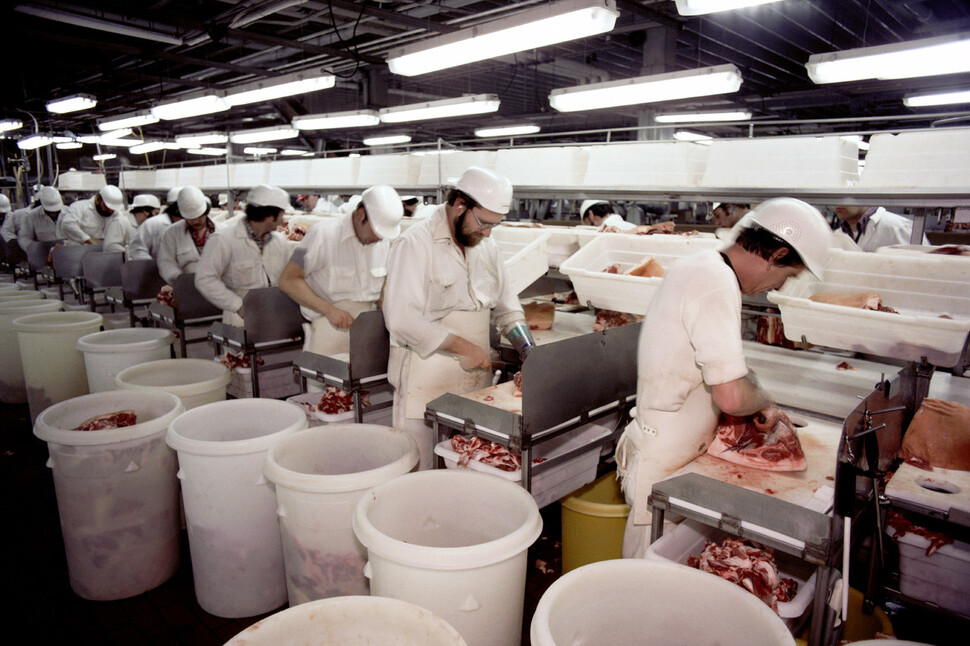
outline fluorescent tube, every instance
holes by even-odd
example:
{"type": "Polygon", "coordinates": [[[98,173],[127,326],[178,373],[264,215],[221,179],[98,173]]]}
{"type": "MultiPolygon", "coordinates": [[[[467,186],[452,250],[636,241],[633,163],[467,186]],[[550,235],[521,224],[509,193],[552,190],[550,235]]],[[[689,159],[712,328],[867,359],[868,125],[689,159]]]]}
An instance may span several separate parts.
{"type": "Polygon", "coordinates": [[[379,112],[373,110],[357,110],[351,111],[305,115],[292,118],[292,125],[301,130],[315,130],[373,126],[379,124],[381,120],[379,112]]]}
{"type": "Polygon", "coordinates": [[[221,94],[212,93],[199,96],[189,99],[161,103],[151,108],[151,113],[162,120],[175,120],[219,112],[227,110],[231,107],[221,94]]]}
{"type": "Polygon", "coordinates": [[[82,143],[75,141],[65,142],[56,143],[55,147],[62,150],[75,149],[83,147],[82,143]]]}
{"type": "Polygon", "coordinates": [[[278,152],[283,156],[311,156],[315,155],[311,152],[297,149],[284,149],[278,152]]]}
{"type": "Polygon", "coordinates": [[[386,123],[396,123],[430,119],[444,118],[496,112],[501,102],[496,94],[480,94],[463,97],[384,108],[379,111],[381,120],[386,123]]]}
{"type": "Polygon", "coordinates": [[[382,136],[362,139],[364,144],[370,146],[376,146],[400,144],[411,142],[411,137],[408,135],[389,135],[387,136],[382,136]]]}
{"type": "Polygon", "coordinates": [[[474,134],[479,137],[496,137],[534,134],[540,132],[540,127],[535,125],[519,125],[513,126],[486,128],[475,129],[474,134]]]}
{"type": "Polygon", "coordinates": [[[129,152],[133,154],[140,154],[154,152],[167,148],[164,142],[156,141],[151,142],[147,142],[134,145],[129,147],[129,152]]]}
{"type": "Polygon", "coordinates": [[[17,119],[6,119],[1,121],[0,122],[0,133],[15,130],[23,127],[22,121],[17,119]]]}
{"type": "Polygon", "coordinates": [[[278,79],[265,80],[228,90],[225,100],[230,106],[235,106],[265,101],[317,91],[334,87],[336,78],[330,74],[309,76],[300,74],[287,77],[293,80],[282,81],[278,79]]]}
{"type": "Polygon", "coordinates": [[[656,123],[683,123],[714,122],[745,121],[751,119],[752,115],[749,111],[725,111],[723,112],[691,113],[677,113],[659,114],[655,116],[656,123]]]}
{"type": "Polygon", "coordinates": [[[920,77],[966,72],[970,71],[970,31],[941,37],[813,55],[809,57],[806,67],[810,78],[817,84],[833,83],[858,80],[873,79],[881,80],[920,77]]]}
{"type": "Polygon", "coordinates": [[[229,141],[229,137],[225,133],[215,132],[204,133],[185,135],[176,135],[175,140],[179,145],[189,147],[203,146],[213,144],[223,144],[229,141]]]}
{"type": "Polygon", "coordinates": [[[85,94],[79,94],[50,101],[46,103],[46,107],[49,112],[60,114],[73,112],[90,109],[97,105],[97,101],[95,97],[85,94]]]}
{"type": "Polygon", "coordinates": [[[19,149],[26,150],[33,150],[53,143],[53,138],[46,135],[32,135],[16,141],[19,149]]]}
{"type": "Polygon", "coordinates": [[[713,138],[709,136],[689,131],[676,131],[673,135],[673,139],[680,141],[688,141],[706,143],[710,143],[713,138]]]}
{"type": "Polygon", "coordinates": [[[190,154],[198,155],[217,156],[223,156],[227,153],[225,148],[218,148],[203,147],[199,148],[192,148],[185,151],[190,154]]]}
{"type": "Polygon", "coordinates": [[[110,118],[97,123],[98,128],[103,131],[109,131],[128,128],[128,129],[151,124],[158,123],[160,119],[147,110],[137,112],[110,118]]]}
{"type": "Polygon", "coordinates": [[[945,105],[963,103],[970,103],[970,90],[917,95],[906,95],[903,99],[904,105],[908,107],[918,107],[938,105],[945,105]]]}
{"type": "Polygon", "coordinates": [[[676,0],[677,9],[679,14],[683,16],[689,16],[709,14],[772,3],[780,0],[676,0]]]}
{"type": "Polygon", "coordinates": [[[95,161],[100,161],[98,162],[114,159],[118,156],[112,153],[106,153],[102,154],[93,155],[92,158],[95,161]]]}
{"type": "Polygon", "coordinates": [[[277,148],[263,147],[247,147],[242,151],[246,154],[258,156],[260,155],[273,154],[277,152],[277,148]]]}
{"type": "Polygon", "coordinates": [[[234,132],[230,134],[229,139],[232,143],[239,144],[246,144],[289,139],[299,136],[300,132],[298,129],[289,126],[283,127],[274,126],[274,127],[263,128],[234,132]]]}

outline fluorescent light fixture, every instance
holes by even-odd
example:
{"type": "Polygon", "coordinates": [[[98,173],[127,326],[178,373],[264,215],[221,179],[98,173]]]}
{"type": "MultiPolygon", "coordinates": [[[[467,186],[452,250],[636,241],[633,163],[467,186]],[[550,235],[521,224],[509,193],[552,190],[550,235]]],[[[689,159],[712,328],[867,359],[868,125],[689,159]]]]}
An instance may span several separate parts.
{"type": "Polygon", "coordinates": [[[443,155],[456,153],[461,151],[453,148],[446,148],[440,150],[436,149],[411,151],[411,154],[418,156],[431,155],[443,155]]]}
{"type": "Polygon", "coordinates": [[[113,130],[100,135],[84,135],[77,137],[77,141],[86,144],[100,144],[106,142],[113,142],[121,139],[131,134],[132,130],[129,128],[120,128],[122,129],[113,130]]]}
{"type": "Polygon", "coordinates": [[[6,119],[4,120],[0,120],[0,133],[15,130],[23,127],[23,121],[16,119],[6,119]]]}
{"type": "Polygon", "coordinates": [[[36,134],[23,138],[17,141],[18,148],[25,150],[31,150],[49,145],[54,142],[51,136],[36,134]]]}
{"type": "Polygon", "coordinates": [[[478,137],[497,137],[534,134],[540,132],[540,127],[535,125],[518,125],[512,126],[475,129],[474,134],[478,137]]]}
{"type": "Polygon", "coordinates": [[[60,143],[67,143],[75,141],[72,137],[64,136],[52,136],[51,138],[53,143],[57,144],[60,143]]]}
{"type": "Polygon", "coordinates": [[[379,111],[381,120],[386,123],[396,123],[430,119],[435,119],[497,112],[500,102],[496,94],[477,94],[463,97],[384,108],[379,111]]]}
{"type": "Polygon", "coordinates": [[[548,98],[552,107],[561,112],[568,112],[665,101],[693,97],[736,92],[742,84],[741,72],[732,63],[686,71],[639,77],[552,90],[548,98]]]}
{"type": "Polygon", "coordinates": [[[127,138],[113,139],[103,138],[98,142],[100,146],[111,147],[130,147],[144,143],[144,139],[133,137],[131,138],[127,138]]]}
{"type": "Polygon", "coordinates": [[[284,149],[278,152],[283,156],[313,156],[314,154],[308,151],[295,149],[284,149]]]}
{"type": "Polygon", "coordinates": [[[370,146],[378,146],[400,144],[411,142],[411,137],[408,135],[389,135],[362,139],[364,144],[370,146]]]}
{"type": "Polygon", "coordinates": [[[247,147],[242,151],[246,154],[260,156],[258,155],[274,154],[277,152],[277,148],[263,147],[247,147]]]}
{"type": "Polygon", "coordinates": [[[166,147],[165,143],[160,141],[152,141],[134,145],[129,147],[129,152],[133,154],[140,154],[154,152],[165,149],[166,147]]]}
{"type": "Polygon", "coordinates": [[[817,84],[833,83],[869,79],[896,79],[950,74],[970,71],[970,31],[946,36],[899,43],[812,55],[806,64],[809,77],[817,84]]]}
{"type": "Polygon", "coordinates": [[[228,142],[229,138],[227,134],[219,132],[208,132],[199,134],[177,135],[174,140],[181,146],[192,147],[203,146],[213,144],[223,144],[228,142]]]}
{"type": "Polygon", "coordinates": [[[114,159],[116,158],[116,154],[110,153],[101,154],[93,155],[92,158],[95,161],[100,161],[98,162],[114,159]]]}
{"type": "Polygon", "coordinates": [[[689,131],[676,131],[673,135],[673,139],[680,141],[705,142],[709,143],[714,139],[710,136],[709,136],[689,131]]]}
{"type": "Polygon", "coordinates": [[[98,104],[96,98],[87,94],[79,94],[50,101],[46,103],[46,107],[49,112],[60,114],[74,112],[89,109],[94,107],[98,104]]]}
{"type": "Polygon", "coordinates": [[[590,36],[611,31],[619,14],[614,0],[565,0],[538,7],[510,16],[439,36],[391,51],[386,61],[392,73],[408,76],[413,76],[590,36]]]}
{"type": "Polygon", "coordinates": [[[371,126],[378,125],[381,121],[380,114],[375,110],[356,110],[352,111],[316,114],[299,116],[292,119],[292,125],[301,130],[316,130],[371,126]]]}
{"type": "Polygon", "coordinates": [[[772,3],[780,0],[676,0],[677,9],[679,14],[683,16],[689,16],[709,14],[772,3]]]}
{"type": "Polygon", "coordinates": [[[120,129],[129,128],[128,129],[157,123],[160,119],[152,114],[150,110],[144,110],[100,121],[97,124],[99,129],[103,131],[110,131],[120,129]]]}
{"type": "Polygon", "coordinates": [[[904,105],[908,107],[918,107],[938,105],[946,105],[964,103],[970,103],[970,90],[917,95],[905,95],[903,99],[904,105]]]}
{"type": "Polygon", "coordinates": [[[175,120],[219,112],[227,110],[231,107],[225,100],[221,93],[210,93],[192,98],[162,103],[156,105],[151,108],[151,114],[163,120],[175,120]]]}
{"type": "Polygon", "coordinates": [[[56,143],[55,146],[58,149],[65,150],[81,148],[84,147],[82,143],[75,141],[68,142],[64,142],[56,143]]]}
{"type": "Polygon", "coordinates": [[[25,5],[17,5],[14,10],[22,13],[71,25],[75,27],[84,27],[121,35],[174,45],[183,45],[182,39],[171,35],[118,23],[112,22],[77,14],[44,7],[25,5]]]}
{"type": "Polygon", "coordinates": [[[224,156],[227,152],[225,148],[216,148],[202,147],[200,148],[193,148],[186,151],[189,154],[213,156],[224,156]]]}
{"type": "Polygon", "coordinates": [[[749,111],[725,111],[723,112],[689,113],[675,113],[659,114],[655,116],[656,123],[682,123],[715,122],[744,121],[751,119],[752,115],[749,111]]]}
{"type": "Polygon", "coordinates": [[[335,76],[328,74],[310,74],[302,73],[288,76],[284,79],[278,78],[259,81],[228,90],[225,100],[231,107],[265,101],[317,91],[334,87],[335,83],[335,76]]]}
{"type": "Polygon", "coordinates": [[[273,126],[274,127],[263,128],[234,132],[230,134],[229,139],[232,143],[239,144],[261,143],[262,142],[290,139],[297,137],[300,133],[298,129],[288,126],[283,127],[273,126]]]}

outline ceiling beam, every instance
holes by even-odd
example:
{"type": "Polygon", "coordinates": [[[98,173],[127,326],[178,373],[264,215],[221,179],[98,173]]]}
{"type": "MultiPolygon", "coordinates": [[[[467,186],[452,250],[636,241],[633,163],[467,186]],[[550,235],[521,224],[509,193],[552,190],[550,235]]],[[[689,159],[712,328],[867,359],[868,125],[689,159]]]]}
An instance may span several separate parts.
{"type": "Polygon", "coordinates": [[[461,28],[426,19],[414,18],[401,13],[384,10],[374,6],[367,2],[352,2],[344,0],[329,0],[329,4],[357,13],[363,8],[364,13],[394,24],[398,24],[417,29],[421,29],[442,34],[458,31],[461,28]]]}
{"type": "Polygon", "coordinates": [[[228,29],[226,37],[236,42],[252,42],[302,51],[307,53],[360,61],[373,64],[385,64],[384,59],[363,54],[358,55],[352,52],[337,48],[315,45],[298,41],[236,29],[228,29]]]}

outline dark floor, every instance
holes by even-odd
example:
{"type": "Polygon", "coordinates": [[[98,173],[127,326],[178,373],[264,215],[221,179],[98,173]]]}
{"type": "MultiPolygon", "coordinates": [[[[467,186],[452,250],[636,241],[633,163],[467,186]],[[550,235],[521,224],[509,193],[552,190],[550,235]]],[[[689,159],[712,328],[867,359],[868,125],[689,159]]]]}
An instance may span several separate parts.
{"type": "MultiPolygon", "coordinates": [[[[176,575],[162,586],[136,597],[119,601],[86,601],[74,594],[69,585],[52,478],[45,464],[48,457],[46,444],[31,434],[27,405],[0,404],[0,482],[5,520],[2,533],[3,567],[0,573],[6,589],[5,597],[13,603],[6,613],[9,633],[30,635],[30,642],[40,644],[68,641],[72,643],[133,646],[143,644],[202,646],[220,645],[265,615],[243,619],[224,619],[208,614],[196,603],[187,540],[183,530],[182,563],[176,575]]],[[[522,644],[529,646],[528,628],[539,597],[558,576],[560,565],[560,510],[557,502],[543,509],[544,531],[529,553],[522,644]],[[544,574],[535,564],[540,561],[552,571],[544,574]]]]}

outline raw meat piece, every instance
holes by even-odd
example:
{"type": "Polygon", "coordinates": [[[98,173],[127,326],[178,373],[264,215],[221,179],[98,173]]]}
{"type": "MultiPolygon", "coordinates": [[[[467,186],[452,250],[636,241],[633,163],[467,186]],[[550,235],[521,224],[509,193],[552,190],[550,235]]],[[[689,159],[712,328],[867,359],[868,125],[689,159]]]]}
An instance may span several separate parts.
{"type": "Polygon", "coordinates": [[[633,234],[640,235],[667,234],[673,234],[675,229],[675,223],[672,221],[667,221],[654,224],[639,226],[632,230],[633,234]]]}
{"type": "Polygon", "coordinates": [[[522,397],[522,372],[518,370],[513,377],[513,397],[522,397]]]}
{"type": "MultiPolygon", "coordinates": [[[[335,387],[327,384],[319,402],[315,404],[303,404],[311,411],[331,415],[340,414],[348,411],[353,408],[353,398],[352,394],[335,387]]],[[[368,391],[361,391],[361,403],[362,409],[370,406],[368,391]]]]}
{"type": "Polygon", "coordinates": [[[836,369],[839,370],[853,370],[855,369],[852,365],[845,361],[843,361],[838,364],[837,363],[836,369]]]}
{"type": "Polygon", "coordinates": [[[510,453],[506,447],[478,437],[466,438],[456,434],[451,439],[452,448],[459,454],[458,466],[466,466],[472,459],[504,471],[515,471],[521,468],[521,457],[510,453]]]}
{"type": "Polygon", "coordinates": [[[164,285],[161,289],[156,297],[157,301],[163,304],[171,307],[175,306],[172,287],[168,285],[164,285]]]}
{"type": "Polygon", "coordinates": [[[294,241],[301,241],[309,229],[308,225],[302,224],[293,224],[290,230],[287,234],[287,239],[294,241]]]}
{"type": "Polygon", "coordinates": [[[876,293],[872,292],[862,293],[828,293],[822,292],[810,296],[810,300],[817,302],[884,312],[899,313],[892,308],[883,305],[880,296],[876,293]]]}
{"type": "Polygon", "coordinates": [[[784,333],[784,328],[781,318],[777,316],[762,316],[757,318],[756,337],[756,341],[763,344],[779,346],[789,349],[796,349],[796,344],[787,338],[784,333]]]}
{"type": "Polygon", "coordinates": [[[610,328],[617,327],[641,321],[643,317],[639,315],[603,309],[597,311],[596,318],[594,322],[593,331],[602,331],[610,328]]]}
{"type": "Polygon", "coordinates": [[[533,302],[523,305],[526,321],[530,330],[548,330],[552,328],[554,320],[555,310],[555,305],[551,302],[533,302]]]}
{"type": "Polygon", "coordinates": [[[575,291],[572,291],[564,295],[560,293],[555,294],[552,299],[552,303],[569,304],[578,304],[578,297],[575,291]]]}
{"type": "Polygon", "coordinates": [[[706,452],[711,455],[739,465],[765,470],[782,472],[803,471],[807,468],[806,460],[794,429],[783,421],[779,421],[771,431],[760,431],[751,417],[740,418],[722,413],[716,431],[715,438],[706,452]]]}
{"type": "Polygon", "coordinates": [[[689,555],[687,565],[721,577],[746,589],[754,594],[777,613],[777,603],[792,601],[797,590],[797,581],[779,575],[772,548],[764,547],[750,541],[729,537],[725,537],[720,544],[707,542],[704,549],[699,556],[689,555]]]}
{"type": "MultiPolygon", "coordinates": [[[[231,370],[238,368],[243,369],[251,368],[251,361],[248,355],[241,351],[237,353],[226,352],[224,356],[220,360],[221,363],[231,370]]],[[[257,365],[264,365],[264,359],[261,357],[257,357],[257,365]]]]}
{"type": "Polygon", "coordinates": [[[93,431],[120,428],[135,425],[137,420],[136,411],[130,410],[125,410],[117,411],[92,417],[73,429],[80,431],[93,431]]]}
{"type": "Polygon", "coordinates": [[[970,256],[970,248],[966,245],[951,244],[945,245],[928,252],[932,254],[951,255],[970,256]]]}
{"type": "Polygon", "coordinates": [[[622,269],[619,263],[613,263],[605,268],[603,271],[604,273],[617,274],[622,274],[622,269]]]}
{"type": "Polygon", "coordinates": [[[662,266],[652,257],[648,256],[640,263],[627,271],[626,275],[645,277],[663,277],[665,272],[662,266]]]}
{"type": "Polygon", "coordinates": [[[921,526],[913,524],[898,512],[890,510],[888,511],[886,520],[887,526],[894,528],[895,532],[892,537],[895,543],[905,534],[909,533],[921,536],[929,541],[926,551],[926,556],[930,556],[940,548],[954,542],[954,538],[938,532],[931,531],[921,526]]]}
{"type": "Polygon", "coordinates": [[[970,408],[955,402],[926,398],[913,418],[903,438],[900,455],[903,460],[918,467],[930,470],[934,467],[966,471],[970,471],[970,408]]]}

